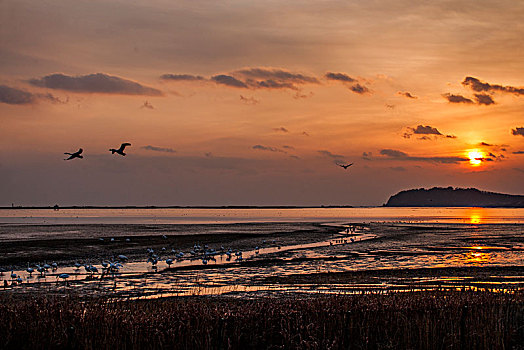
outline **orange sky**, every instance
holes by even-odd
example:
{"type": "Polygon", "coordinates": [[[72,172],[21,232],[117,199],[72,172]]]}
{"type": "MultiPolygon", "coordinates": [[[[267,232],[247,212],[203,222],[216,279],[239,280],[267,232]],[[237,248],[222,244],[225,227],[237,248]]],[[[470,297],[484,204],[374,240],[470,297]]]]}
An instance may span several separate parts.
{"type": "Polygon", "coordinates": [[[473,187],[493,191],[524,195],[524,4],[513,1],[366,1],[223,1],[58,1],[48,2],[9,0],[0,2],[0,205],[90,204],[95,205],[311,205],[330,204],[381,205],[392,194],[402,189],[438,186],[473,187]],[[63,162],[63,154],[83,147],[85,159],[63,162]],[[130,141],[127,157],[112,155],[108,149],[130,141]],[[480,152],[479,165],[470,164],[469,152],[480,152]],[[346,171],[336,163],[355,163],[346,171]]]}

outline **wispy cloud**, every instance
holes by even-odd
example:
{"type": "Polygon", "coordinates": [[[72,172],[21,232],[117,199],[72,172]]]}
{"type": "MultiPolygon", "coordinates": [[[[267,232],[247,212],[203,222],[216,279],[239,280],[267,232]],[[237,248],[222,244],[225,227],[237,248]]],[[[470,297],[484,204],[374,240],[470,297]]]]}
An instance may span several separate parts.
{"type": "Polygon", "coordinates": [[[390,159],[394,160],[403,161],[420,161],[437,163],[448,164],[456,164],[465,161],[469,161],[468,158],[452,156],[446,157],[426,157],[410,156],[406,153],[402,151],[398,150],[390,149],[381,149],[380,154],[385,156],[390,159]]]}
{"type": "Polygon", "coordinates": [[[160,96],[164,94],[159,90],[154,88],[148,87],[136,82],[122,78],[101,73],[92,74],[80,76],[70,76],[58,73],[46,76],[40,78],[30,79],[29,83],[35,86],[81,93],[97,93],[114,94],[137,95],[160,96]]]}
{"type": "Polygon", "coordinates": [[[163,74],[160,78],[164,80],[181,81],[201,81],[205,80],[205,78],[201,76],[197,75],[187,74],[163,74]]]}
{"type": "Polygon", "coordinates": [[[146,150],[158,152],[170,153],[174,153],[177,151],[171,148],[158,147],[150,145],[146,145],[148,146],[142,146],[141,148],[146,150]]]}
{"type": "Polygon", "coordinates": [[[30,104],[34,102],[35,98],[33,94],[29,92],[22,90],[14,88],[9,87],[4,85],[0,85],[0,102],[8,104],[19,105],[30,104]]]}
{"type": "Polygon", "coordinates": [[[272,152],[276,152],[287,153],[287,152],[281,149],[274,147],[269,146],[265,146],[258,144],[259,145],[254,145],[252,148],[256,150],[267,151],[272,152]]]}
{"type": "Polygon", "coordinates": [[[143,108],[148,109],[154,109],[154,107],[149,101],[145,101],[141,107],[139,108],[145,109],[143,108]]]}
{"type": "Polygon", "coordinates": [[[333,158],[331,159],[339,160],[345,158],[343,155],[335,154],[334,154],[327,150],[319,150],[318,153],[326,157],[333,158]]]}
{"type": "Polygon", "coordinates": [[[235,71],[232,74],[236,76],[240,75],[249,79],[259,81],[273,81],[282,83],[289,82],[299,84],[311,83],[318,84],[319,82],[316,77],[294,72],[289,71],[279,68],[252,67],[250,68],[246,68],[235,71]]]}
{"type": "Polygon", "coordinates": [[[406,91],[404,92],[399,91],[398,94],[407,98],[412,99],[417,99],[418,97],[413,95],[409,92],[406,91]]]}
{"type": "Polygon", "coordinates": [[[356,82],[357,80],[344,73],[338,73],[328,72],[325,74],[325,78],[329,80],[335,80],[343,82],[347,82],[349,83],[356,82]]]}
{"type": "Polygon", "coordinates": [[[283,127],[276,127],[278,128],[273,128],[273,131],[287,133],[289,133],[289,130],[287,128],[283,127]]]}
{"type": "Polygon", "coordinates": [[[211,78],[214,81],[218,84],[238,88],[248,88],[247,84],[237,79],[232,76],[221,74],[220,75],[216,75],[211,78]]]}
{"type": "Polygon", "coordinates": [[[3,103],[15,105],[27,105],[32,104],[40,100],[45,100],[52,103],[66,103],[67,101],[63,101],[53,95],[49,93],[33,93],[23,90],[3,85],[0,85],[0,103],[3,103]]]}
{"type": "Polygon", "coordinates": [[[255,105],[259,103],[260,101],[257,99],[253,97],[246,97],[242,95],[240,95],[240,100],[245,104],[251,105],[255,105]]]}
{"type": "Polygon", "coordinates": [[[344,84],[347,88],[353,92],[359,94],[363,94],[371,92],[367,87],[358,83],[358,80],[351,77],[345,73],[340,73],[328,72],[323,76],[328,80],[338,81],[344,84]]]}

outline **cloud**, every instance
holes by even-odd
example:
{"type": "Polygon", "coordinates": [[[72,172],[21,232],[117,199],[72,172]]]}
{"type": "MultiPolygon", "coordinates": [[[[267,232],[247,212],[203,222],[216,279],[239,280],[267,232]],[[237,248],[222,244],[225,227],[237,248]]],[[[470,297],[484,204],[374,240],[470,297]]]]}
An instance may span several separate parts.
{"type": "Polygon", "coordinates": [[[149,101],[145,101],[141,107],[140,108],[154,109],[154,107],[149,101]]]}
{"type": "Polygon", "coordinates": [[[363,152],[362,157],[362,159],[367,160],[371,160],[372,156],[372,152],[363,152]]]}
{"type": "Polygon", "coordinates": [[[0,103],[3,103],[17,105],[26,105],[35,103],[38,100],[45,100],[52,103],[67,103],[67,100],[63,101],[53,95],[49,93],[38,93],[36,94],[22,90],[14,88],[9,87],[4,85],[0,85],[0,103]]]}
{"type": "Polygon", "coordinates": [[[135,95],[162,96],[163,94],[160,90],[142,85],[136,82],[118,77],[109,75],[102,73],[98,73],[80,76],[70,76],[62,74],[53,74],[37,79],[30,79],[29,83],[35,86],[69,91],[73,92],[96,93],[135,95]]]}
{"type": "Polygon", "coordinates": [[[509,86],[505,86],[483,82],[476,78],[467,76],[462,83],[465,86],[469,87],[473,90],[479,92],[494,92],[496,91],[516,94],[519,95],[524,95],[524,88],[520,88],[509,86]]]}
{"type": "Polygon", "coordinates": [[[271,81],[280,83],[289,82],[297,84],[301,84],[312,83],[318,84],[319,82],[317,78],[312,76],[304,75],[305,74],[291,72],[283,69],[277,68],[266,68],[255,67],[251,68],[247,68],[238,70],[231,73],[236,76],[239,75],[244,77],[248,79],[254,80],[271,81]]]}
{"type": "Polygon", "coordinates": [[[469,161],[469,159],[467,158],[451,156],[449,157],[418,157],[410,156],[406,153],[398,150],[388,149],[381,149],[380,154],[385,156],[391,159],[402,161],[422,161],[438,163],[447,164],[456,164],[463,161],[469,161]]]}
{"type": "Polygon", "coordinates": [[[307,94],[300,93],[298,90],[293,96],[294,99],[303,99],[308,98],[314,96],[314,93],[312,92],[310,92],[307,94]]]}
{"type": "Polygon", "coordinates": [[[318,153],[324,156],[334,159],[339,159],[346,158],[342,155],[334,154],[326,150],[319,150],[318,153]]]}
{"type": "Polygon", "coordinates": [[[406,171],[406,168],[400,166],[398,167],[390,167],[391,170],[398,171],[406,171]]]}
{"type": "Polygon", "coordinates": [[[59,98],[49,93],[38,93],[33,95],[39,99],[43,99],[55,104],[63,104],[67,103],[69,99],[67,97],[64,101],[59,99],[59,98]]]}
{"type": "Polygon", "coordinates": [[[283,145],[282,148],[291,150],[295,150],[295,147],[288,145],[283,145]]]}
{"type": "Polygon", "coordinates": [[[273,128],[274,131],[278,132],[289,133],[289,130],[284,127],[279,127],[277,128],[273,128]]]}
{"type": "Polygon", "coordinates": [[[275,152],[288,153],[285,151],[275,147],[259,145],[258,143],[258,145],[254,145],[252,148],[256,150],[266,151],[275,152]]]}
{"type": "Polygon", "coordinates": [[[399,90],[398,94],[407,98],[413,99],[417,99],[418,97],[413,95],[409,92],[405,91],[407,92],[400,92],[399,90]]]}
{"type": "Polygon", "coordinates": [[[142,147],[141,148],[146,150],[158,152],[173,153],[174,153],[177,151],[171,148],[156,147],[156,146],[147,145],[142,147]]]}
{"type": "Polygon", "coordinates": [[[406,157],[408,156],[407,153],[401,151],[390,149],[382,149],[380,152],[381,155],[384,155],[389,157],[396,158],[406,157]]]}
{"type": "Polygon", "coordinates": [[[519,154],[524,154],[524,150],[518,150],[520,151],[516,151],[512,152],[512,154],[516,154],[521,155],[519,154]]]}
{"type": "Polygon", "coordinates": [[[0,102],[8,104],[19,105],[30,104],[34,102],[35,98],[32,93],[21,90],[3,85],[0,85],[0,102]]]}
{"type": "Polygon", "coordinates": [[[514,129],[512,129],[512,134],[516,136],[519,135],[524,136],[524,127],[517,127],[514,129]]]}
{"type": "Polygon", "coordinates": [[[474,102],[470,99],[464,97],[460,95],[456,95],[448,93],[441,95],[445,98],[451,103],[460,103],[473,104],[474,102]]]}
{"type": "Polygon", "coordinates": [[[257,99],[253,97],[246,97],[242,95],[240,95],[240,100],[244,103],[250,105],[255,105],[259,103],[260,101],[257,99]]]}
{"type": "Polygon", "coordinates": [[[345,85],[353,92],[357,93],[358,94],[364,94],[370,92],[370,91],[367,87],[357,83],[357,80],[344,73],[337,73],[329,72],[324,75],[325,79],[332,80],[341,82],[345,85]]]}
{"type": "Polygon", "coordinates": [[[286,82],[280,82],[273,80],[269,80],[257,81],[250,79],[246,80],[247,85],[253,88],[258,88],[277,89],[281,89],[288,88],[293,90],[297,90],[298,88],[294,85],[292,83],[286,82]]]}
{"type": "Polygon", "coordinates": [[[302,133],[303,136],[308,136],[309,138],[310,134],[308,132],[304,131],[302,133]]]}
{"type": "Polygon", "coordinates": [[[430,140],[432,139],[426,135],[433,135],[437,137],[444,136],[447,138],[456,138],[456,136],[452,135],[444,135],[436,128],[428,125],[426,126],[422,125],[418,125],[418,126],[414,128],[412,127],[408,127],[407,130],[403,135],[404,138],[411,138],[412,135],[425,135],[417,139],[422,140],[430,140]]]}
{"type": "Polygon", "coordinates": [[[429,126],[418,125],[416,128],[411,128],[414,134],[434,135],[443,135],[437,130],[439,129],[429,126]]]}
{"type": "MultiPolygon", "coordinates": [[[[263,89],[283,89],[300,90],[296,85],[309,84],[319,84],[320,82],[316,77],[299,73],[289,71],[279,68],[252,67],[250,68],[245,68],[234,71],[227,74],[216,74],[209,79],[215,82],[215,83],[231,87],[240,88],[263,89]]],[[[202,81],[207,79],[205,77],[190,74],[163,74],[160,79],[179,81],[202,81]]],[[[308,97],[306,94],[304,97],[308,97]]]]}
{"type": "Polygon", "coordinates": [[[368,88],[364,86],[359,84],[356,84],[350,87],[351,92],[352,91],[359,94],[364,94],[369,92],[369,90],[368,88]]]}
{"type": "Polygon", "coordinates": [[[474,95],[475,97],[478,105],[490,105],[495,104],[495,102],[491,97],[491,96],[484,94],[476,94],[474,95]]]}
{"type": "Polygon", "coordinates": [[[326,79],[331,80],[335,80],[344,82],[348,82],[353,83],[351,82],[356,82],[356,79],[352,78],[348,75],[344,73],[339,73],[327,72],[324,76],[326,79]]]}
{"type": "Polygon", "coordinates": [[[231,76],[222,74],[220,75],[216,75],[211,78],[214,81],[218,84],[234,87],[239,88],[248,88],[248,86],[243,82],[231,76]]]}
{"type": "Polygon", "coordinates": [[[316,77],[311,76],[300,73],[292,72],[279,68],[250,67],[231,72],[230,75],[247,86],[254,89],[285,89],[298,90],[297,85],[308,84],[310,83],[317,84],[320,83],[316,77]]]}
{"type": "Polygon", "coordinates": [[[164,80],[183,81],[200,81],[205,80],[205,78],[201,76],[188,74],[163,74],[160,78],[164,80]]]}

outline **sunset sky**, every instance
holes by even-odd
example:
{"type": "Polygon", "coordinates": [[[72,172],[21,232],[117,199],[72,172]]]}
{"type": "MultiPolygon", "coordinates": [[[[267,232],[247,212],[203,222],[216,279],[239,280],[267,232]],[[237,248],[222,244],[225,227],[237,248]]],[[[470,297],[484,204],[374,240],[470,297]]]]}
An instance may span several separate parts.
{"type": "Polygon", "coordinates": [[[393,194],[402,189],[439,186],[470,187],[499,192],[524,195],[524,2],[511,0],[475,1],[281,1],[55,0],[43,1],[5,0],[0,2],[0,205],[236,205],[381,205],[393,194]],[[108,148],[118,148],[122,142],[130,142],[126,157],[111,154],[108,148]],[[64,161],[64,152],[75,152],[82,147],[84,158],[64,161]],[[335,164],[355,163],[345,170],[335,164]]]}

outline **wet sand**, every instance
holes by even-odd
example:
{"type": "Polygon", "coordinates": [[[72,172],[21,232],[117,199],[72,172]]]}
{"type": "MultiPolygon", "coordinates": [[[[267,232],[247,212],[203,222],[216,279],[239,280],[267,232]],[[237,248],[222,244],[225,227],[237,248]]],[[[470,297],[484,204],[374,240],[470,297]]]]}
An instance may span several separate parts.
{"type": "Polygon", "coordinates": [[[6,272],[0,279],[4,281],[4,291],[14,293],[68,294],[73,293],[104,295],[129,298],[151,298],[175,296],[205,295],[242,297],[277,296],[289,294],[342,293],[359,293],[363,291],[392,291],[462,289],[511,291],[524,288],[523,225],[465,225],[349,224],[343,225],[312,223],[259,223],[254,224],[184,225],[30,225],[4,226],[0,239],[0,267],[6,272]],[[57,262],[59,269],[48,271],[44,276],[29,276],[24,270],[28,265],[57,262]],[[112,260],[122,253],[129,258],[118,272],[111,273],[102,269],[100,262],[112,260]],[[210,255],[189,253],[196,242],[216,250],[210,255]],[[99,272],[93,274],[71,266],[75,263],[98,265],[99,272]],[[173,249],[186,254],[168,267],[164,259],[174,257],[173,249]],[[159,255],[157,265],[148,264],[147,248],[159,255]],[[10,269],[23,278],[19,283],[9,278],[10,269]],[[62,272],[70,275],[67,281],[59,281],[58,277],[62,272]],[[241,261],[233,254],[240,251],[244,253],[241,261]],[[228,258],[225,252],[230,247],[232,258],[228,258]]]}
{"type": "Polygon", "coordinates": [[[134,261],[147,258],[146,249],[150,248],[158,252],[165,248],[169,252],[173,249],[187,252],[197,243],[218,249],[222,246],[239,250],[251,249],[262,244],[264,240],[268,242],[275,240],[279,245],[299,244],[324,240],[338,232],[337,228],[316,223],[263,223],[251,224],[193,225],[24,225],[2,225],[3,232],[0,236],[0,267],[6,270],[22,269],[30,265],[55,262],[60,266],[69,266],[78,261],[95,263],[122,254],[134,261]]]}

